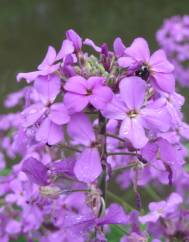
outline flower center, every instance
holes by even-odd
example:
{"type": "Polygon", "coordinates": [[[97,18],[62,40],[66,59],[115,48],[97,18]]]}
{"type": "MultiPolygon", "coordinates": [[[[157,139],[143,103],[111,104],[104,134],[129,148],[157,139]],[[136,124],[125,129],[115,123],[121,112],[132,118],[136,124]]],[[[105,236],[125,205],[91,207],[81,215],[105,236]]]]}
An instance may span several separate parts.
{"type": "Polygon", "coordinates": [[[132,110],[127,113],[130,118],[135,118],[138,114],[139,113],[135,110],[132,110]]]}
{"type": "Polygon", "coordinates": [[[91,89],[87,89],[87,94],[85,95],[89,96],[92,95],[92,90],[91,89]]]}

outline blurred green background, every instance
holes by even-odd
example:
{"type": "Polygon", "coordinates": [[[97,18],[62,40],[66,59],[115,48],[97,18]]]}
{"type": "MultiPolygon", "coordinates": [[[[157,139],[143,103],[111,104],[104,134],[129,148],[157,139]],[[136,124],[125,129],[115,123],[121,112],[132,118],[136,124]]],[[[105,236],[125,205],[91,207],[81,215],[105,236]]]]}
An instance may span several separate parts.
{"type": "MultiPolygon", "coordinates": [[[[98,43],[107,42],[111,45],[116,36],[121,36],[127,45],[137,36],[144,36],[149,42],[153,51],[157,46],[155,39],[155,33],[162,23],[164,19],[176,15],[189,14],[189,0],[106,0],[14,0],[0,0],[0,103],[1,113],[4,111],[3,106],[3,100],[7,93],[19,89],[21,84],[17,84],[15,80],[16,73],[22,71],[26,71],[34,70],[41,61],[49,44],[59,48],[63,38],[65,30],[69,28],[74,28],[84,38],[88,37],[93,39],[98,43]]],[[[185,96],[189,95],[189,89],[184,90],[185,96]]],[[[185,105],[185,112],[187,112],[189,105],[185,105]]]]}

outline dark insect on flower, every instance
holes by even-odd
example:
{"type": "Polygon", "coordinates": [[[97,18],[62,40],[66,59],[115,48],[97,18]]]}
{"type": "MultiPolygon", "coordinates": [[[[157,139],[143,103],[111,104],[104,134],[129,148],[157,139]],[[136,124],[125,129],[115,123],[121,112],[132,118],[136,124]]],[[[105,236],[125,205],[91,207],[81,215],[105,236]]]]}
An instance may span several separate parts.
{"type": "Polygon", "coordinates": [[[139,70],[136,71],[136,76],[138,76],[142,78],[144,80],[148,80],[150,73],[149,67],[145,64],[142,64],[142,65],[139,70]]]}

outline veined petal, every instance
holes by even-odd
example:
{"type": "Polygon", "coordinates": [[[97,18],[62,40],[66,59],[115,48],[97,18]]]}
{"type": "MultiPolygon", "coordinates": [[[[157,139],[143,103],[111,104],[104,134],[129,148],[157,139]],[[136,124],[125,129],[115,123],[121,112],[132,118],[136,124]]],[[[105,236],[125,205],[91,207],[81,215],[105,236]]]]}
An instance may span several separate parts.
{"type": "Polygon", "coordinates": [[[93,88],[93,93],[89,98],[90,103],[98,110],[101,110],[105,108],[106,106],[111,100],[113,96],[113,94],[110,88],[109,87],[101,86],[102,87],[98,87],[94,89],[93,88]]]}
{"type": "Polygon", "coordinates": [[[95,141],[95,134],[91,123],[86,115],[82,113],[78,113],[71,116],[71,119],[68,125],[68,132],[69,136],[79,143],[87,146],[91,144],[91,142],[95,141]]]}
{"type": "Polygon", "coordinates": [[[77,75],[79,76],[76,76],[69,78],[64,86],[64,89],[67,91],[77,94],[83,94],[83,95],[87,94],[87,80],[81,76],[77,75]]]}
{"type": "Polygon", "coordinates": [[[40,142],[50,144],[48,145],[53,145],[58,143],[64,140],[64,136],[63,131],[61,126],[59,125],[54,124],[50,119],[46,118],[42,123],[39,128],[36,134],[36,140],[40,142]]]}
{"type": "Polygon", "coordinates": [[[50,46],[49,46],[45,57],[41,64],[38,66],[38,69],[41,70],[45,69],[46,67],[52,65],[54,63],[56,56],[56,51],[54,47],[50,46]]]}
{"type": "Polygon", "coordinates": [[[120,94],[122,99],[130,110],[135,110],[139,109],[142,105],[144,101],[144,100],[146,85],[145,81],[143,80],[139,77],[129,77],[122,79],[119,86],[120,90],[120,94]]]}
{"type": "Polygon", "coordinates": [[[153,129],[157,131],[157,130],[160,131],[165,132],[169,130],[171,123],[171,118],[165,107],[159,108],[151,108],[145,107],[147,108],[143,108],[140,113],[142,118],[144,122],[145,127],[149,129],[153,129]]]}
{"type": "Polygon", "coordinates": [[[172,74],[158,73],[157,72],[153,74],[154,80],[155,78],[155,83],[158,87],[159,88],[163,91],[164,91],[168,93],[173,93],[175,90],[175,79],[173,75],[172,74]]]}
{"type": "Polygon", "coordinates": [[[124,138],[126,138],[132,143],[135,148],[141,148],[145,146],[148,141],[148,139],[145,134],[145,131],[142,125],[142,119],[141,121],[140,117],[132,118],[126,117],[122,123],[120,129],[120,136],[124,138]]]}
{"type": "Polygon", "coordinates": [[[120,67],[127,68],[133,65],[135,62],[133,58],[126,56],[128,57],[124,56],[122,58],[121,56],[118,60],[118,63],[120,67]]]}
{"type": "Polygon", "coordinates": [[[67,108],[68,112],[71,114],[82,111],[88,104],[89,102],[89,97],[87,96],[71,93],[66,93],[64,96],[64,103],[67,108]]]}
{"type": "Polygon", "coordinates": [[[128,110],[124,103],[121,100],[119,96],[114,96],[110,103],[108,103],[106,107],[101,111],[104,117],[111,119],[118,120],[122,120],[126,117],[126,113],[128,110]]]}
{"type": "Polygon", "coordinates": [[[94,182],[98,177],[101,174],[102,170],[101,162],[99,153],[97,149],[95,148],[86,148],[81,154],[79,158],[76,163],[76,164],[74,168],[74,172],[78,180],[88,183],[94,182]]]}
{"type": "Polygon", "coordinates": [[[33,183],[35,183],[41,186],[49,185],[48,184],[48,169],[44,164],[32,157],[30,157],[25,160],[24,161],[22,167],[22,171],[28,176],[29,180],[33,183]]]}
{"type": "Polygon", "coordinates": [[[26,108],[21,114],[22,119],[23,121],[22,123],[24,127],[28,127],[36,123],[39,119],[44,113],[46,110],[46,109],[43,104],[39,103],[35,103],[37,104],[34,104],[26,108]]]}
{"type": "Polygon", "coordinates": [[[16,77],[17,81],[22,81],[20,80],[24,79],[28,82],[26,83],[30,83],[35,80],[38,76],[42,74],[42,71],[34,71],[32,72],[22,73],[18,73],[16,77]]]}
{"type": "Polygon", "coordinates": [[[69,117],[68,112],[64,104],[62,103],[56,103],[54,104],[50,107],[50,111],[49,116],[50,120],[56,124],[61,125],[68,123],[70,119],[70,115],[69,117]]]}
{"type": "Polygon", "coordinates": [[[126,55],[127,55],[134,58],[137,61],[141,61],[148,62],[150,57],[150,52],[149,47],[147,41],[143,38],[136,38],[132,43],[130,47],[126,48],[126,52],[125,50],[126,55]]]}
{"type": "Polygon", "coordinates": [[[91,41],[93,40],[87,38],[87,39],[84,40],[83,44],[91,47],[97,52],[101,52],[101,48],[94,43],[94,41],[91,41]]]}
{"type": "Polygon", "coordinates": [[[56,97],[60,91],[61,86],[61,82],[59,77],[54,75],[50,75],[46,77],[38,77],[34,84],[34,87],[40,95],[40,97],[44,104],[53,103],[56,98],[56,97]]]}
{"type": "Polygon", "coordinates": [[[66,36],[68,40],[72,41],[73,44],[75,49],[77,50],[81,49],[82,45],[82,40],[80,36],[72,29],[71,29],[66,32],[66,36]]]}
{"type": "Polygon", "coordinates": [[[168,73],[173,72],[174,68],[174,67],[168,60],[166,56],[164,51],[160,49],[153,53],[151,57],[149,62],[151,69],[151,71],[163,73],[168,73]]]}
{"type": "Polygon", "coordinates": [[[115,39],[113,44],[113,48],[116,56],[119,57],[123,56],[126,49],[126,48],[121,39],[121,37],[120,39],[119,37],[115,39]]]}
{"type": "Polygon", "coordinates": [[[124,209],[119,205],[115,204],[111,204],[109,208],[107,209],[106,214],[102,217],[97,219],[97,221],[98,225],[111,224],[126,224],[128,222],[128,218],[124,211],[124,209]]]}
{"type": "Polygon", "coordinates": [[[74,48],[73,43],[69,40],[64,40],[62,43],[61,49],[60,50],[57,55],[56,60],[58,60],[62,59],[68,55],[73,53],[74,52],[74,48]]]}

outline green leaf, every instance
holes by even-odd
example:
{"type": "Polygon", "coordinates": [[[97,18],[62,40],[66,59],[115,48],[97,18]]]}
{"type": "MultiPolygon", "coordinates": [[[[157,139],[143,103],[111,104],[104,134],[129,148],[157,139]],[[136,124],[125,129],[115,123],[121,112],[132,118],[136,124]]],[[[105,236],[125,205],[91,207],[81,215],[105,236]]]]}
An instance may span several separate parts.
{"type": "Polygon", "coordinates": [[[119,225],[110,225],[110,229],[111,229],[110,233],[107,234],[107,236],[108,242],[119,242],[122,237],[127,234],[127,233],[126,229],[119,225]]]}
{"type": "Polygon", "coordinates": [[[12,169],[6,168],[0,171],[0,176],[5,176],[9,175],[9,174],[11,170],[12,169]]]}

